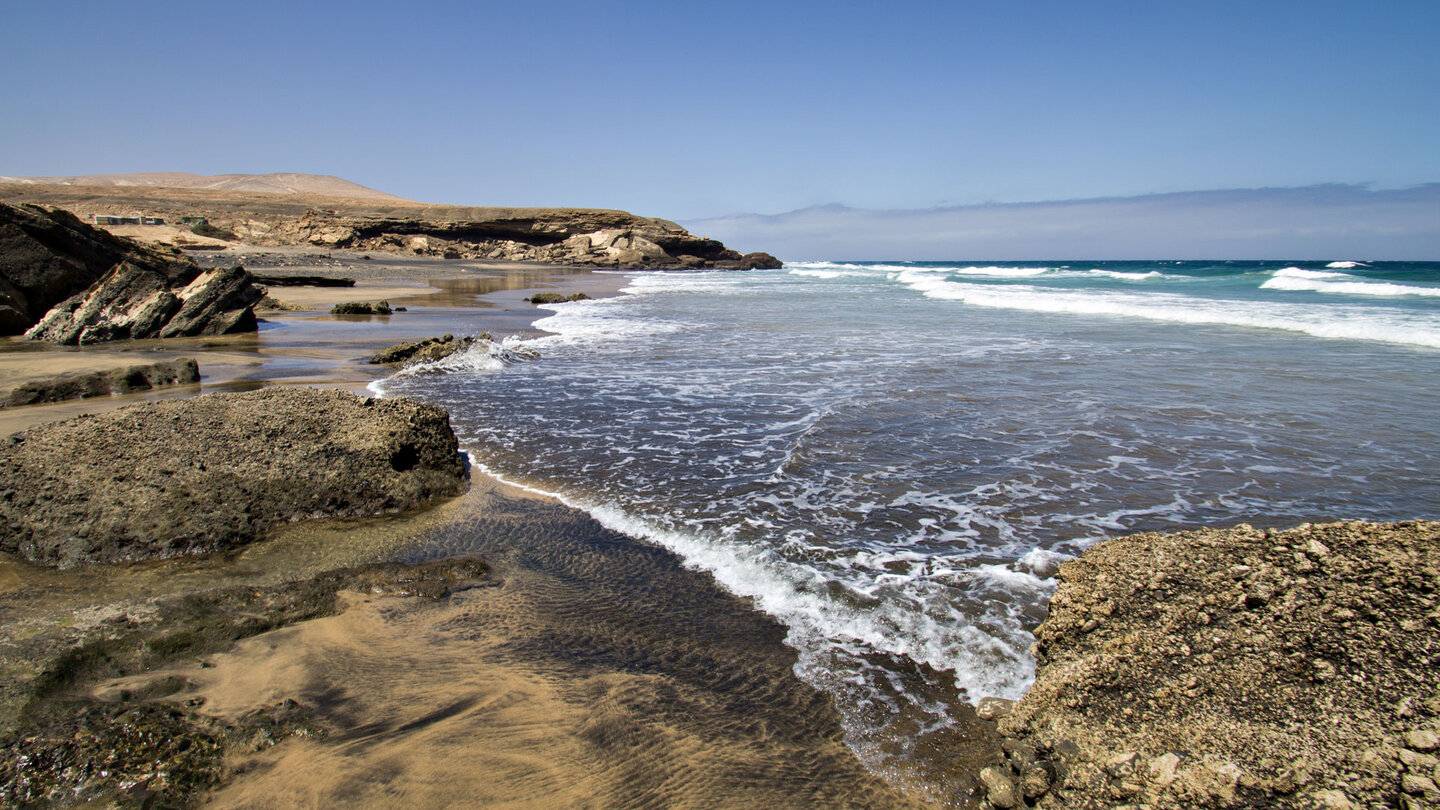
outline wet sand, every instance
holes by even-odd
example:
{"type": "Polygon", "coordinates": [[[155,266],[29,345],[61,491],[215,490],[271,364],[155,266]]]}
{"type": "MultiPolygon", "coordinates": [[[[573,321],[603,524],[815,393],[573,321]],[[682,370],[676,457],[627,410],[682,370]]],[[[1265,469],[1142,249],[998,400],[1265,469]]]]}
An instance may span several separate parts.
{"type": "MultiPolygon", "coordinates": [[[[862,768],[842,742],[837,717],[825,698],[792,677],[793,656],[781,642],[784,630],[658,549],[639,545],[552,501],[489,481],[477,481],[470,494],[408,522],[389,520],[385,531],[346,537],[340,557],[410,560],[480,552],[493,564],[493,585],[465,590],[442,601],[348,593],[344,613],[262,634],[189,666],[101,684],[94,691],[103,695],[175,675],[191,685],[168,699],[201,702],[199,711],[229,721],[288,698],[314,710],[329,736],[297,739],[232,757],[236,774],[210,800],[217,807],[413,806],[612,807],[907,806],[902,796],[862,768]]],[[[333,536],[332,527],[294,527],[267,549],[205,574],[224,582],[253,581],[318,547],[316,531],[333,536]]],[[[142,578],[153,586],[166,578],[156,566],[142,578]]]]}
{"type": "MultiPolygon", "coordinates": [[[[42,650],[59,650],[126,616],[143,616],[157,598],[233,585],[263,586],[362,563],[481,555],[492,565],[492,585],[457,592],[441,601],[348,592],[343,613],[256,635],[225,651],[140,680],[174,675],[189,685],[166,700],[189,701],[205,714],[228,720],[288,698],[308,708],[329,734],[290,739],[263,750],[230,752],[231,777],[210,799],[218,807],[408,806],[913,807],[914,802],[863,768],[843,743],[839,717],[827,698],[796,679],[783,628],[670,555],[601,527],[585,514],[475,474],[469,493],[422,512],[401,517],[300,523],[231,555],[62,572],[0,559],[0,658],[9,682],[1,709],[12,717],[42,650]]],[[[360,389],[385,371],[363,359],[390,344],[441,334],[524,334],[539,314],[521,298],[543,288],[610,294],[625,284],[621,275],[536,267],[443,274],[430,263],[406,277],[370,264],[355,288],[309,288],[307,303],[364,299],[372,293],[409,310],[386,318],[336,318],[322,311],[275,313],[257,335],[78,352],[0,347],[0,368],[14,376],[57,363],[130,362],[137,352],[198,357],[203,382],[176,395],[276,384],[324,385],[360,389]]],[[[117,407],[135,396],[0,411],[0,433],[27,411],[51,419],[65,408],[117,407]]],[[[95,695],[135,685],[123,681],[93,685],[95,695]]],[[[284,269],[317,276],[314,265],[284,269]]]]}

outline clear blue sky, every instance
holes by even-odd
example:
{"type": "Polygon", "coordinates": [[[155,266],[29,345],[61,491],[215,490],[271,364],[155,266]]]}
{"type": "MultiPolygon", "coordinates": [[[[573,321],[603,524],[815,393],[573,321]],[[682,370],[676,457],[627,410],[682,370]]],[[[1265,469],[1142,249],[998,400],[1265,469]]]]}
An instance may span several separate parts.
{"type": "Polygon", "coordinates": [[[1440,180],[1440,2],[1425,0],[1362,2],[984,0],[939,2],[459,2],[5,3],[0,8],[0,175],[43,175],[174,170],[207,174],[287,171],[332,174],[409,198],[447,203],[601,206],[682,220],[745,212],[776,213],[827,202],[874,209],[1135,195],[1204,189],[1351,183],[1394,189],[1440,180]]]}

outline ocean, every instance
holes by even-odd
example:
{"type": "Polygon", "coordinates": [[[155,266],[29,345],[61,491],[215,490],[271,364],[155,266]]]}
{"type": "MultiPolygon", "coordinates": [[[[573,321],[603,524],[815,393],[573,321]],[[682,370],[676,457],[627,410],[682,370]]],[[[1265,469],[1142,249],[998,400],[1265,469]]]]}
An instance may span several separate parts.
{"type": "Polygon", "coordinates": [[[1030,630],[1043,619],[1058,564],[1108,536],[1195,527],[1440,517],[1440,417],[1440,263],[1348,262],[895,262],[795,262],[773,271],[634,273],[618,297],[553,305],[535,327],[546,332],[401,373],[373,386],[382,394],[414,396],[446,407],[474,466],[506,481],[554,495],[638,542],[663,547],[781,623],[798,658],[795,675],[833,697],[852,749],[878,773],[898,775],[982,696],[1021,697],[1034,675],[1030,630]]]}

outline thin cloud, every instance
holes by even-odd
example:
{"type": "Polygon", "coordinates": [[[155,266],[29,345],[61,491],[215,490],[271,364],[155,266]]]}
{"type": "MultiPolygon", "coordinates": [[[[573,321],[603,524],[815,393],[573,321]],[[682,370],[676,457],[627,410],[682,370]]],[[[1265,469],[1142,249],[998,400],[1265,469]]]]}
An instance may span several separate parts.
{"type": "Polygon", "coordinates": [[[1336,184],[1291,188],[1236,189],[1171,193],[1131,197],[981,205],[905,210],[865,210],[836,205],[818,206],[776,215],[747,214],[684,222],[687,228],[746,250],[766,250],[784,259],[927,260],[968,259],[1317,259],[1440,260],[1440,182],[1405,189],[1375,191],[1363,186],[1336,184]]]}

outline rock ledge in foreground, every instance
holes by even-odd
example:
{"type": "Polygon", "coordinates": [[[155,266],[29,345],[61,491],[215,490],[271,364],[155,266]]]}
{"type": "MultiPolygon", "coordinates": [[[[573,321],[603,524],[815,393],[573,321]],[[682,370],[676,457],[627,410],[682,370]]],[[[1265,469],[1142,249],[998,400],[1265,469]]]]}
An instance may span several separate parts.
{"type": "Polygon", "coordinates": [[[465,487],[466,468],[444,410],[405,399],[375,400],[343,392],[300,388],[274,388],[240,394],[219,394],[139,405],[34,428],[2,440],[6,450],[0,458],[0,548],[35,562],[66,567],[88,562],[114,562],[214,551],[252,542],[276,524],[312,517],[372,515],[409,509],[434,498],[459,494],[465,487]]]}
{"type": "Polygon", "coordinates": [[[986,786],[993,807],[1081,808],[1282,807],[1309,808],[1440,807],[1440,736],[1440,523],[1415,521],[1393,524],[1341,523],[1262,531],[1249,527],[1129,536],[1102,543],[1063,567],[1048,618],[1037,630],[1038,679],[1028,694],[998,723],[1010,767],[991,769],[986,786]]]}

